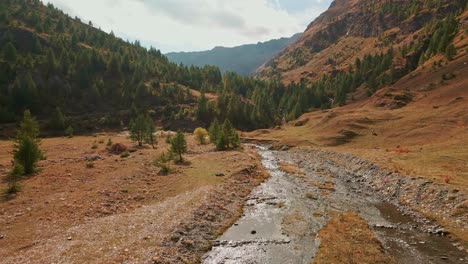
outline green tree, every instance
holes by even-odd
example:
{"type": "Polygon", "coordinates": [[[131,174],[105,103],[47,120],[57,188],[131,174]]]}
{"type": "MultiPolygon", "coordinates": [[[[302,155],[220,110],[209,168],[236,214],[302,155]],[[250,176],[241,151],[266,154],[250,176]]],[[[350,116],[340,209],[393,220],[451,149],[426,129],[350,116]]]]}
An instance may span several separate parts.
{"type": "Polygon", "coordinates": [[[146,118],[146,125],[147,123],[145,134],[145,142],[151,145],[153,148],[154,149],[157,142],[155,135],[156,130],[155,127],[154,123],[152,119],[149,115],[146,115],[145,120],[146,118]]]}
{"type": "Polygon", "coordinates": [[[59,131],[63,131],[65,129],[66,125],[66,119],[61,110],[60,107],[56,107],[56,108],[53,114],[52,115],[49,125],[52,129],[59,131]]]}
{"type": "Polygon", "coordinates": [[[205,92],[202,90],[200,97],[199,97],[196,109],[196,117],[197,119],[202,121],[206,121],[208,114],[208,100],[206,99],[205,92]]]}
{"type": "Polygon", "coordinates": [[[37,139],[40,133],[40,131],[38,123],[29,110],[25,110],[23,115],[23,119],[17,132],[16,140],[20,140],[21,138],[28,137],[35,139],[37,139]]]}
{"type": "Polygon", "coordinates": [[[137,142],[139,147],[143,146],[143,141],[144,143],[146,139],[148,134],[148,126],[149,126],[147,117],[143,114],[139,114],[136,118],[130,122],[130,136],[132,140],[137,142]]]}
{"type": "Polygon", "coordinates": [[[240,146],[240,140],[239,136],[237,132],[228,119],[226,119],[221,128],[217,138],[216,145],[216,149],[220,151],[226,150],[227,149],[236,148],[240,146]]]}
{"type": "Polygon", "coordinates": [[[452,59],[456,56],[457,52],[456,48],[455,47],[453,44],[454,43],[452,43],[448,45],[445,51],[446,58],[449,60],[454,60],[452,59]]]}
{"type": "Polygon", "coordinates": [[[17,51],[14,45],[10,42],[9,42],[4,46],[3,51],[3,56],[7,62],[13,65],[16,64],[17,58],[17,51]]]}
{"type": "Polygon", "coordinates": [[[182,162],[183,160],[182,154],[186,153],[187,151],[187,143],[184,134],[179,130],[171,142],[171,152],[177,154],[179,157],[179,161],[182,162]]]}
{"type": "Polygon", "coordinates": [[[221,128],[219,123],[217,119],[215,119],[211,124],[209,130],[209,134],[210,142],[214,144],[217,144],[219,136],[220,136],[221,128]]]}
{"type": "Polygon", "coordinates": [[[24,113],[23,119],[18,130],[13,151],[14,163],[22,166],[24,170],[24,174],[28,175],[34,172],[38,161],[43,158],[43,154],[39,147],[39,139],[37,139],[39,132],[39,127],[36,120],[30,114],[29,110],[26,110],[24,113]]]}

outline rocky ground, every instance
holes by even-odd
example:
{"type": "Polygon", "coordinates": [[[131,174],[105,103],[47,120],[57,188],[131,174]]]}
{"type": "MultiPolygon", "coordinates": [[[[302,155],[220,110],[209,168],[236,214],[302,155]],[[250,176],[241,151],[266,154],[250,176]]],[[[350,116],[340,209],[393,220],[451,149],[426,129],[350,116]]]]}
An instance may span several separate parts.
{"type": "MultiPolygon", "coordinates": [[[[464,245],[449,238],[446,230],[408,207],[400,205],[398,198],[412,196],[412,183],[405,184],[405,176],[393,175],[363,160],[354,157],[327,151],[295,148],[290,150],[283,148],[284,151],[272,151],[264,149],[260,151],[264,166],[272,176],[253,191],[245,207],[243,216],[219,238],[211,252],[205,256],[204,263],[312,263],[393,263],[466,263],[468,256],[464,245]],[[395,188],[400,191],[395,195],[395,188]],[[398,185],[394,180],[401,181],[398,185]]],[[[429,207],[434,202],[422,190],[420,194],[429,207]]],[[[450,200],[455,204],[463,202],[463,193],[450,200]]],[[[449,201],[441,200],[447,203],[439,206],[448,212],[452,209],[449,201]]],[[[444,192],[443,186],[434,185],[432,193],[444,192]]],[[[459,226],[457,230],[465,230],[464,226],[459,226]]]]}

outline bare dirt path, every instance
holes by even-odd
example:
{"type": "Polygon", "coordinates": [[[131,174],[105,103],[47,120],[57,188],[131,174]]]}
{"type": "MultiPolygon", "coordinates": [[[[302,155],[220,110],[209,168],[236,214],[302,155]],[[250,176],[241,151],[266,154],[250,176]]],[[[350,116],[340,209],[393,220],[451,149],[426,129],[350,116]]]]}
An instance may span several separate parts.
{"type": "Polygon", "coordinates": [[[389,202],[384,201],[383,196],[368,188],[348,175],[348,171],[339,165],[321,156],[319,152],[297,149],[289,151],[272,151],[261,147],[259,151],[263,159],[263,164],[272,177],[254,190],[244,208],[244,215],[219,238],[212,250],[204,257],[204,263],[211,264],[228,263],[312,263],[315,257],[315,263],[337,263],[336,259],[350,263],[466,263],[468,256],[465,250],[448,239],[438,227],[413,212],[401,210],[389,202]]]}

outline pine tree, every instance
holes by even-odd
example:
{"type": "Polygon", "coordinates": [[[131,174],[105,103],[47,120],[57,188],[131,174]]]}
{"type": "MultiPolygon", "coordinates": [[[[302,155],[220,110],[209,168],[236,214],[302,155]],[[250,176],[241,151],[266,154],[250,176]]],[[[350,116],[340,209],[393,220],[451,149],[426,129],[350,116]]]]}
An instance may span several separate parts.
{"type": "Polygon", "coordinates": [[[148,133],[148,120],[145,115],[141,114],[139,114],[136,118],[130,122],[130,136],[132,140],[137,142],[139,147],[143,146],[143,143],[147,137],[148,133]]]}
{"type": "Polygon", "coordinates": [[[452,59],[456,56],[457,52],[456,48],[455,47],[453,44],[454,43],[452,43],[448,45],[445,51],[446,58],[449,60],[454,60],[452,59]]]}
{"type": "Polygon", "coordinates": [[[155,135],[156,130],[155,127],[154,123],[152,119],[148,114],[145,118],[146,120],[146,129],[145,134],[146,134],[145,138],[145,142],[151,145],[153,149],[154,149],[157,142],[155,135]]]}
{"type": "Polygon", "coordinates": [[[205,95],[205,93],[202,89],[201,94],[198,100],[196,111],[196,117],[197,119],[202,121],[206,121],[207,117],[208,109],[208,102],[205,95]]]}
{"type": "Polygon", "coordinates": [[[17,132],[13,153],[14,160],[14,164],[20,165],[24,170],[24,174],[28,175],[34,172],[38,161],[43,158],[43,154],[39,147],[39,139],[37,139],[39,132],[39,127],[37,121],[32,117],[30,112],[27,109],[24,113],[23,119],[17,132]]]}
{"type": "Polygon", "coordinates": [[[66,126],[66,122],[65,117],[62,112],[60,108],[61,107],[56,107],[56,108],[52,116],[49,126],[53,129],[58,131],[62,131],[64,130],[66,126]]]}
{"type": "Polygon", "coordinates": [[[187,151],[187,145],[185,137],[183,133],[179,130],[174,138],[172,139],[171,144],[171,152],[178,155],[179,157],[179,162],[182,162],[183,160],[182,154],[186,153],[187,151]]]}
{"type": "Polygon", "coordinates": [[[9,42],[4,46],[3,51],[3,57],[4,57],[6,61],[12,65],[16,64],[17,58],[17,52],[15,46],[10,42],[9,42]]]}
{"type": "Polygon", "coordinates": [[[217,119],[215,119],[211,124],[209,130],[210,143],[217,144],[218,139],[220,135],[221,129],[221,128],[217,119]]]}

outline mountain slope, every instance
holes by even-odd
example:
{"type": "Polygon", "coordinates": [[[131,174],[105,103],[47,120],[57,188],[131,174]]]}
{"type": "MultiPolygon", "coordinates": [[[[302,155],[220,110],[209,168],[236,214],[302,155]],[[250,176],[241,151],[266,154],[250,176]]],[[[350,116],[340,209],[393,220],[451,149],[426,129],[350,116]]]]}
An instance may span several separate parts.
{"type": "MultiPolygon", "coordinates": [[[[406,67],[406,61],[411,60],[417,63],[420,58],[420,54],[428,51],[427,42],[435,32],[437,22],[466,7],[466,0],[433,0],[429,1],[419,0],[381,0],[377,1],[361,0],[335,0],[327,11],[310,24],[304,33],[278,56],[267,65],[258,69],[259,76],[266,78],[278,77],[286,83],[297,82],[303,79],[310,81],[319,79],[325,74],[347,71],[351,67],[355,67],[356,58],[362,59],[367,55],[386,53],[392,49],[400,53],[393,56],[394,63],[393,68],[406,67]]],[[[451,36],[447,34],[445,41],[451,36]]],[[[428,57],[432,54],[424,54],[428,57]]]]}
{"type": "Polygon", "coordinates": [[[219,67],[222,72],[235,72],[244,75],[252,75],[257,68],[275,56],[291,42],[299,37],[299,33],[289,38],[276,39],[261,43],[245,45],[230,48],[222,47],[216,47],[213,49],[208,51],[194,52],[177,52],[165,54],[171,62],[180,63],[188,66],[193,65],[197,66],[212,65],[219,67]]]}

